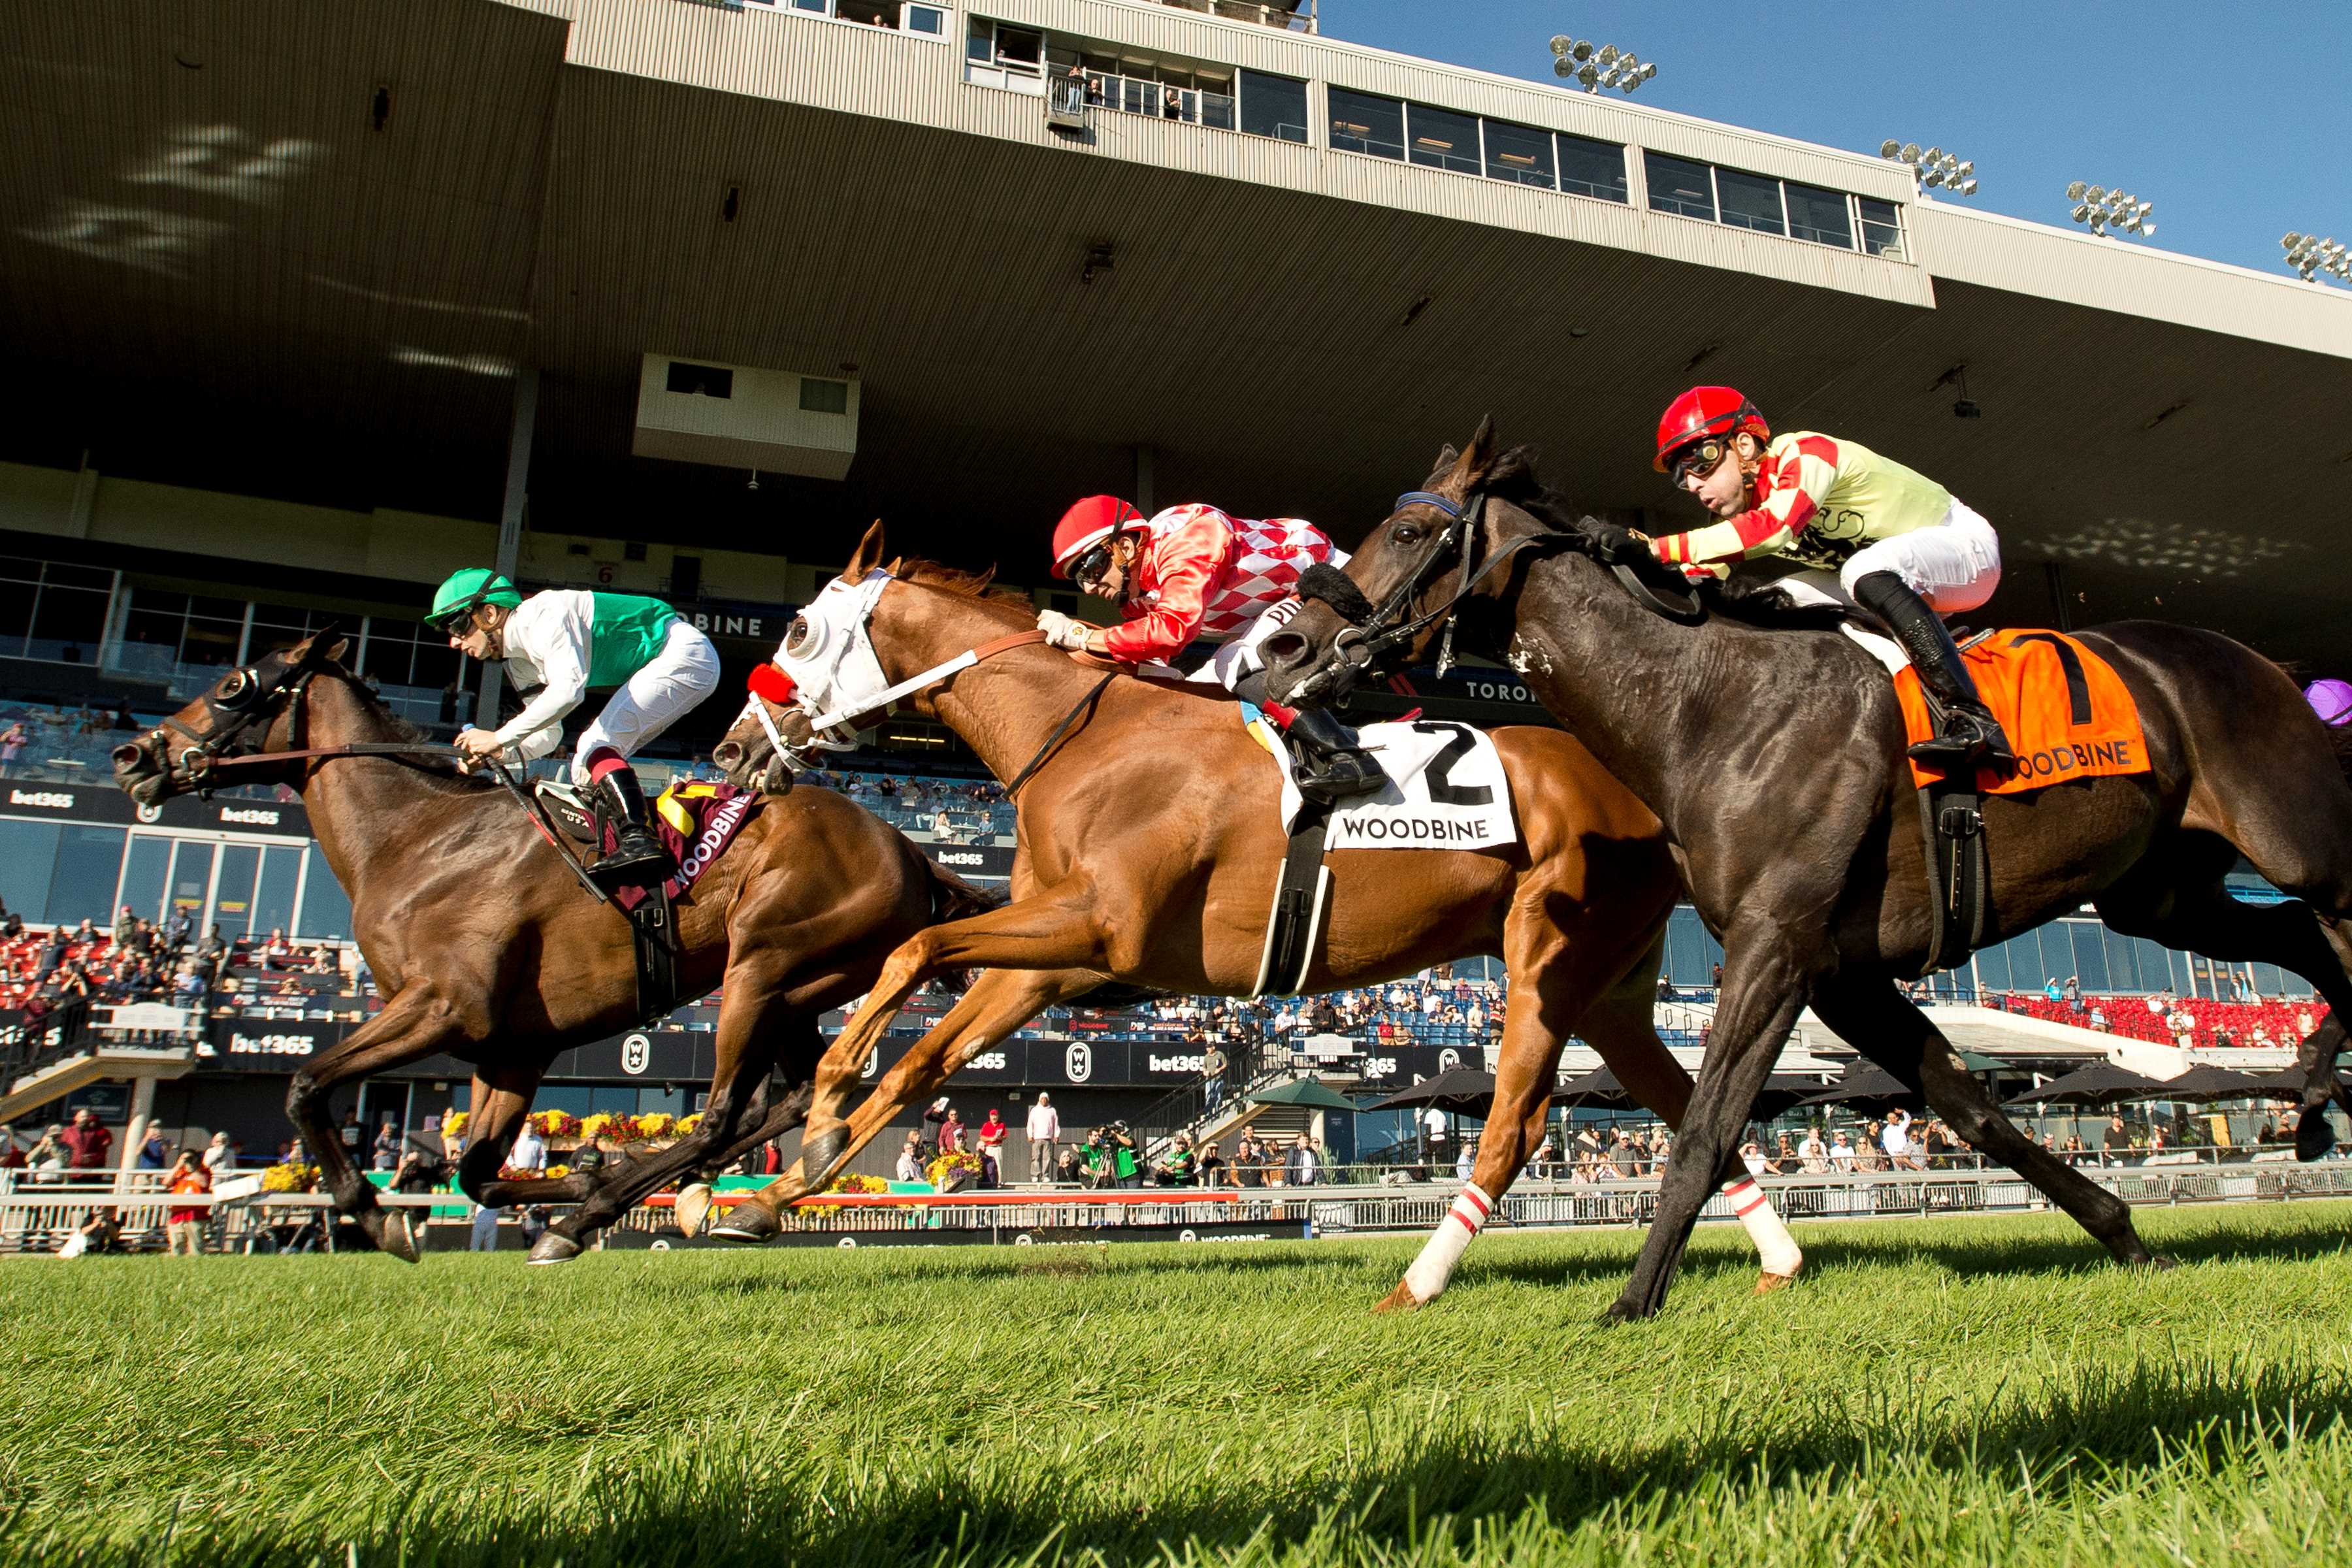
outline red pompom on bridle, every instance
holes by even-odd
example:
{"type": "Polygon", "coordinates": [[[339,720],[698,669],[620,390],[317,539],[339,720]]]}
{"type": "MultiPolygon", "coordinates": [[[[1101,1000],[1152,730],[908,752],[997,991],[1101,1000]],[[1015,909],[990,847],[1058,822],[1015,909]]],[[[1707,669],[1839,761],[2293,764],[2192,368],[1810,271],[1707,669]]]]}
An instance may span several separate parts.
{"type": "Polygon", "coordinates": [[[789,705],[793,701],[797,688],[796,682],[788,673],[772,662],[762,662],[753,668],[748,681],[749,690],[754,695],[775,706],[781,707],[789,705]]]}

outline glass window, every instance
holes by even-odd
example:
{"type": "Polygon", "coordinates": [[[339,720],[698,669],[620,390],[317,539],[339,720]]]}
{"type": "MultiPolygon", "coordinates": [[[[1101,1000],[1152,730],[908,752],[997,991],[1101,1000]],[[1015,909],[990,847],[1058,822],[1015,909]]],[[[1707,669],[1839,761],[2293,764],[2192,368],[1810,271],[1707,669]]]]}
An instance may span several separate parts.
{"type": "Polygon", "coordinates": [[[848,383],[823,378],[802,377],[800,381],[799,405],[802,410],[845,416],[846,411],[848,383]]]}
{"type": "Polygon", "coordinates": [[[306,938],[350,938],[352,934],[351,904],[320,849],[313,844],[305,852],[307,863],[298,933],[306,938]]]}
{"type": "Polygon", "coordinates": [[[89,918],[103,926],[110,921],[127,835],[122,828],[62,825],[44,920],[70,923],[89,918]]]}
{"type": "Polygon", "coordinates": [[[1400,160],[1405,158],[1403,107],[1402,101],[1335,87],[1328,89],[1332,148],[1400,160]]]}
{"type": "Polygon", "coordinates": [[[192,922],[202,922],[209,892],[215,844],[184,839],[177,844],[168,887],[168,907],[165,914],[184,913],[192,922]]]}
{"type": "Polygon", "coordinates": [[[2072,973],[2079,978],[2081,989],[2086,994],[2102,994],[2112,989],[2106,957],[2104,929],[2095,921],[2068,921],[2075,962],[2072,973]]]}
{"type": "Polygon", "coordinates": [[[1717,216],[1708,165],[1645,150],[1644,163],[1651,209],[1711,220],[1717,216]]]}
{"type": "Polygon", "coordinates": [[[967,40],[967,60],[978,64],[988,64],[993,58],[992,24],[982,19],[973,18],[967,40]]]}
{"type": "Polygon", "coordinates": [[[1483,121],[1485,149],[1485,173],[1489,177],[1555,189],[1552,142],[1550,133],[1499,121],[1483,121]]]}
{"type": "Polygon", "coordinates": [[[2008,991],[2013,989],[2011,977],[2011,965],[2006,943],[2000,943],[1979,951],[1973,961],[1979,988],[1990,991],[2008,991]]]}
{"type": "Polygon", "coordinates": [[[1410,157],[1413,163],[1474,174],[1481,173],[1479,126],[1475,117],[1415,103],[1408,107],[1411,140],[1410,157]]]}
{"type": "Polygon", "coordinates": [[[254,924],[252,910],[253,891],[259,863],[259,847],[232,844],[222,846],[213,918],[231,941],[243,934],[262,935],[254,924]]]}
{"type": "Polygon", "coordinates": [[[1204,90],[1198,94],[1199,121],[1204,125],[1225,130],[1235,129],[1235,104],[1234,96],[1230,93],[1204,90]]]}
{"type": "Polygon", "coordinates": [[[1306,82],[1288,78],[1253,70],[1238,72],[1239,127],[1244,132],[1302,143],[1309,142],[1306,82]]]}
{"type": "Polygon", "coordinates": [[[1033,30],[999,25],[996,29],[995,45],[995,62],[1009,68],[1033,75],[1041,74],[1044,50],[1043,34],[1033,30]]]}
{"type": "Polygon", "coordinates": [[[1791,235],[1801,239],[1852,250],[1854,245],[1847,196],[1842,193],[1790,183],[1784,188],[1791,235]]]}
{"type": "Polygon", "coordinates": [[[909,31],[934,36],[944,36],[946,13],[938,6],[910,4],[905,9],[905,27],[909,31]]]}
{"type": "Polygon", "coordinates": [[[121,900],[144,919],[160,920],[163,917],[165,881],[173,841],[161,836],[132,834],[126,860],[121,900]]]}
{"type": "Polygon", "coordinates": [[[45,908],[63,824],[0,817],[0,901],[9,910],[30,919],[41,918],[34,912],[45,908]]]}
{"type": "Polygon", "coordinates": [[[1727,225],[1777,235],[1787,233],[1778,180],[1728,169],[1716,169],[1716,183],[1721,204],[1721,221],[1727,225]]]}
{"type": "Polygon", "coordinates": [[[1865,253],[1891,259],[1904,259],[1906,256],[1898,208],[1895,204],[1868,198],[1857,198],[1860,214],[1863,247],[1865,253]]]}
{"type": "Polygon", "coordinates": [[[39,590],[35,583],[0,578],[0,655],[18,656],[30,631],[39,590]]]}
{"type": "Polygon", "coordinates": [[[47,584],[42,587],[25,656],[37,659],[95,664],[103,636],[109,603],[107,592],[47,584]]]}
{"type": "Polygon", "coordinates": [[[302,850],[290,847],[272,847],[265,849],[262,868],[254,900],[253,928],[265,931],[273,929],[295,930],[294,905],[302,850]]]}

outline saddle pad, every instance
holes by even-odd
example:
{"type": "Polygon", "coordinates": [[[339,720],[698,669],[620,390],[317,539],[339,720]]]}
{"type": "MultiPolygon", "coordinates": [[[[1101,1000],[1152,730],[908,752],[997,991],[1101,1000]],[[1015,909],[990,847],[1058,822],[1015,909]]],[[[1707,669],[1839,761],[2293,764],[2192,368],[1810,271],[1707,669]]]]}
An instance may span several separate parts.
{"type": "MultiPolygon", "coordinates": [[[[679,873],[665,885],[672,900],[683,898],[762,807],[762,794],[721,783],[678,783],[674,784],[653,802],[656,831],[679,865],[679,873]]],[[[628,889],[615,895],[624,910],[633,910],[645,897],[645,889],[628,889]]]]}
{"type": "MultiPolygon", "coordinates": [[[[1492,739],[1485,732],[1462,723],[1420,720],[1367,725],[1359,730],[1359,743],[1375,758],[1388,780],[1381,791],[1342,802],[1333,810],[1326,845],[1328,850],[1353,848],[1483,849],[1514,845],[1519,838],[1507,781],[1492,739]]],[[[1285,834],[1295,832],[1303,800],[1293,784],[1287,745],[1249,704],[1243,704],[1253,731],[1276,756],[1282,773],[1281,813],[1285,834]]]]}
{"type": "MultiPolygon", "coordinates": [[[[2002,630],[1972,641],[1963,652],[1980,695],[2000,721],[2019,760],[2012,774],[1979,770],[1976,785],[1980,794],[2021,794],[2069,779],[2134,774],[2149,771],[2144,735],[2131,693],[2105,661],[2073,637],[2047,630],[2002,630]]],[[[1916,672],[1906,665],[1894,679],[1911,742],[1931,738],[1934,724],[1916,672]]],[[[1943,769],[1912,763],[1914,783],[1923,788],[1944,778],[1943,769]]]]}

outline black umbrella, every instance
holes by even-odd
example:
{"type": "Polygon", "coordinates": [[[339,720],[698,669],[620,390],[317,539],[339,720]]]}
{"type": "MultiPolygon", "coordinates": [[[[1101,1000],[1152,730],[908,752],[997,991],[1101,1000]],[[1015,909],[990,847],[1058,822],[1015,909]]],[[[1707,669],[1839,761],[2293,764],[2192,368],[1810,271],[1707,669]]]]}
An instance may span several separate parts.
{"type": "Polygon", "coordinates": [[[1754,1121],[1770,1121],[1820,1091],[1822,1086],[1816,1079],[1800,1075],[1776,1073],[1769,1076],[1759,1092],[1750,1114],[1754,1121]]]}
{"type": "Polygon", "coordinates": [[[2199,1103],[2221,1100],[2259,1098],[2273,1092],[2256,1077],[2217,1066],[2198,1066],[2178,1076],[2159,1082],[2159,1092],[2151,1098],[2199,1103]]]}
{"type": "Polygon", "coordinates": [[[1382,1099],[1363,1109],[1370,1110],[1431,1106],[1445,1110],[1484,1118],[1491,1111],[1496,1085],[1493,1076],[1476,1068],[1455,1067],[1382,1099]]]}
{"type": "Polygon", "coordinates": [[[1609,1068],[1604,1066],[1573,1079],[1561,1086],[1552,1097],[1553,1102],[1565,1108],[1628,1109],[1635,1103],[1609,1068]]]}
{"type": "Polygon", "coordinates": [[[2008,1099],[2003,1104],[2011,1107],[2053,1104],[2099,1106],[2165,1097],[2163,1083],[2107,1062],[2097,1062],[2008,1099]]]}
{"type": "Polygon", "coordinates": [[[1925,1110],[1924,1096],[1909,1089],[1875,1064],[1855,1064],[1826,1091],[1815,1094],[1797,1102],[1801,1106],[1843,1105],[1864,1107],[1879,1113],[1896,1107],[1916,1111],[1925,1110]]]}

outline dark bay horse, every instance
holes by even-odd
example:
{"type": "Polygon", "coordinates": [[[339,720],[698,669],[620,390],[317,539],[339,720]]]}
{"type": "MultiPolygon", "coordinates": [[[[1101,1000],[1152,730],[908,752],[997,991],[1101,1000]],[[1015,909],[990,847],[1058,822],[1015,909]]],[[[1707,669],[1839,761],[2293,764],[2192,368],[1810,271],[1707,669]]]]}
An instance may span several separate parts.
{"type": "MultiPolygon", "coordinates": [[[[1276,699],[1311,704],[1339,700],[1356,679],[1418,658],[1453,612],[1457,645],[1501,660],[1665,823],[1697,910],[1726,947],[1717,1014],[1684,1136],[1676,1142],[1654,1224],[1614,1316],[1647,1315],[1661,1306],[1693,1220],[1781,1044],[1803,1007],[1925,1094],[1961,1138],[2027,1176],[2125,1261],[2149,1262],[2124,1205],[2037,1147],[1988,1101],[1942,1035],[1895,986],[1927,963],[1931,934],[1922,827],[1903,752],[1904,728],[1890,679],[1867,654],[1821,621],[1724,597],[1696,625],[1653,613],[1612,574],[1622,566],[1660,599],[1683,588],[1626,530],[1575,514],[1539,484],[1526,448],[1498,452],[1485,424],[1465,453],[1447,448],[1425,486],[1444,505],[1405,499],[1351,559],[1345,578],[1265,645],[1276,699]],[[1382,628],[1411,631],[1364,659],[1382,628]]],[[[2137,701],[2154,771],[2068,782],[2029,794],[1982,797],[1992,875],[1990,942],[2092,901],[2112,929],[2224,959],[2273,961],[2316,984],[2335,1014],[2303,1047],[2302,1156],[2317,1157],[2333,1138],[2325,1120],[2352,986],[2352,793],[2325,731],[2279,668],[2228,637],[2168,624],[2128,622],[2075,634],[2113,666],[2137,701]],[[2295,900],[2264,907],[2234,901],[2222,883],[2240,854],[2295,900]]]]}
{"type": "Polygon", "coordinates": [[[393,1222],[332,1131],[328,1098],[336,1086],[442,1052],[474,1065],[473,1100],[459,1181],[470,1197],[491,1207],[520,1203],[579,1204],[534,1246],[534,1262],[563,1261],[635,1203],[688,1172],[729,1159],[800,1123],[821,1046],[817,1016],[869,988],[889,951],[929,923],[990,907],[987,897],[932,864],[903,835],[842,796],[808,788],[771,799],[677,907],[680,989],[697,996],[723,983],[714,1078],[702,1122],[668,1148],[557,1180],[498,1181],[501,1161],[541,1079],[557,1054],[638,1023],[633,940],[626,919],[583,890],[510,795],[492,783],[412,755],[305,757],[239,766],[241,755],[413,742],[416,736],[337,662],[342,643],[326,631],[233,673],[158,730],[115,752],[117,782],[144,804],[210,784],[281,782],[299,788],[324,857],[352,900],[356,936],[386,1000],[382,1012],[292,1078],[287,1109],[337,1204],[379,1247],[414,1261],[414,1237],[393,1222]],[[771,1106],[768,1077],[779,1064],[795,1089],[771,1106]]]}
{"type": "MultiPolygon", "coordinates": [[[[929,1099],[954,1070],[1045,1008],[1109,979],[1165,991],[1247,995],[1255,983],[1284,847],[1277,767],[1245,731],[1231,698],[1119,676],[1032,641],[971,666],[909,700],[957,731],[1003,781],[1018,782],[1031,758],[1051,752],[1017,789],[1019,847],[1009,905],[919,931],[890,957],[870,998],[820,1065],[800,1166],[715,1226],[713,1233],[753,1241],[776,1234],[780,1205],[817,1190],[904,1108],[929,1099]],[[929,977],[958,966],[986,966],[966,994],[852,1111],[862,1065],[903,1003],[929,977]]],[[[1511,979],[1494,1109],[1479,1148],[1475,1184],[1488,1205],[1507,1191],[1539,1142],[1559,1054],[1572,1030],[1600,1052],[1629,1090],[1668,1121],[1679,1125],[1692,1084],[1654,1032],[1653,1013],[1664,925],[1679,889],[1658,821],[1564,732],[1525,726],[1496,731],[1522,839],[1496,850],[1335,850],[1327,860],[1337,880],[1324,940],[1302,988],[1311,993],[1379,982],[1473,953],[1503,955],[1511,979]]],[[[838,664],[866,637],[881,679],[894,686],[1034,625],[1034,605],[982,597],[986,580],[919,563],[882,572],[878,523],[839,581],[793,623],[780,661],[805,693],[833,685],[818,656],[838,664]]],[[[1412,1306],[1436,1295],[1486,1211],[1456,1208],[1383,1306],[1412,1306]]],[[[1794,1243],[1741,1173],[1732,1200],[1765,1258],[1760,1289],[1781,1284],[1801,1267],[1794,1243]]],[[[737,776],[755,777],[774,760],[765,728],[748,711],[713,754],[737,776]]],[[[777,720],[786,745],[806,744],[809,716],[796,704],[777,720]]]]}

